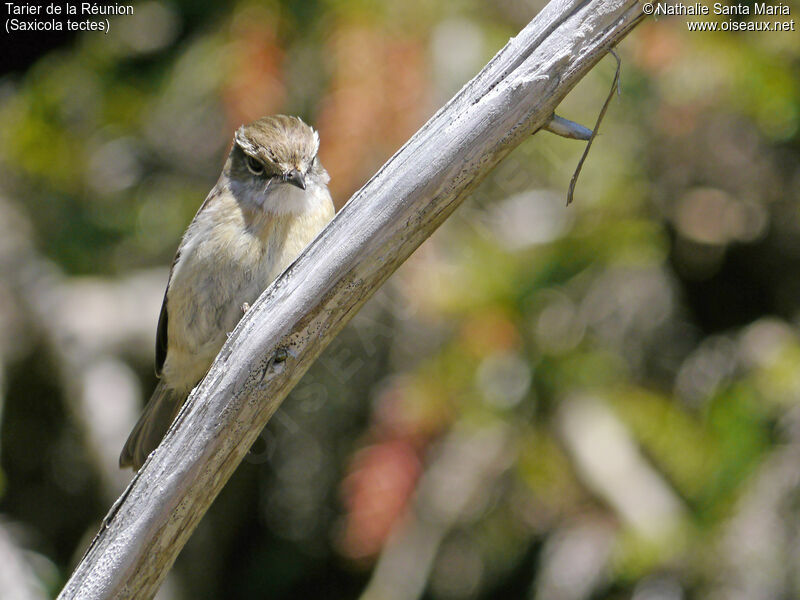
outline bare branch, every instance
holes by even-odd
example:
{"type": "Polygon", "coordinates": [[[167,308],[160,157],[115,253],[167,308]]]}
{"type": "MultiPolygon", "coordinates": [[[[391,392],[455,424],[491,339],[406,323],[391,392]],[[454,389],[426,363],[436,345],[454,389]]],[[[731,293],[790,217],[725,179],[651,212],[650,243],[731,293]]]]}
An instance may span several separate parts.
{"type": "Polygon", "coordinates": [[[195,390],[165,438],[109,513],[103,526],[59,598],[104,599],[151,598],[179,552],[210,505],[286,395],[331,340],[392,272],[451,214],[463,199],[509,151],[548,122],[557,104],[585,73],[642,19],[642,12],[636,0],[554,0],[516,37],[503,48],[484,69],[414,135],[343,208],[334,220],[248,311],[220,353],[205,380],[195,390]],[[273,360],[277,353],[286,354],[286,361],[273,360]]]}

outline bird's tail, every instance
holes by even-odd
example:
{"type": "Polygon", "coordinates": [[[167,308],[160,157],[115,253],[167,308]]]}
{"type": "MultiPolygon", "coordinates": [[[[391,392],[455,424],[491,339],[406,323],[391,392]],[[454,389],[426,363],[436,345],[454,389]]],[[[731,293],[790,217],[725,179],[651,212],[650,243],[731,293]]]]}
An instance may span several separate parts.
{"type": "Polygon", "coordinates": [[[130,434],[119,457],[119,464],[121,468],[131,466],[136,472],[141,467],[147,457],[158,445],[166,433],[187,396],[165,386],[164,382],[160,381],[137,423],[130,434]]]}

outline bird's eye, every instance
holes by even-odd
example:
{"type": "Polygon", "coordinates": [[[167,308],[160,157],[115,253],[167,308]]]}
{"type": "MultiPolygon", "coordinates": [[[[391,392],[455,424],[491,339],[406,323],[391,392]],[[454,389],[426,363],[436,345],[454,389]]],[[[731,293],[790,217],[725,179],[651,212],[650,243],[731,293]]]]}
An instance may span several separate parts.
{"type": "Polygon", "coordinates": [[[253,157],[248,155],[246,158],[246,165],[249,171],[255,175],[259,175],[263,174],[264,170],[264,165],[260,161],[253,157]]]}

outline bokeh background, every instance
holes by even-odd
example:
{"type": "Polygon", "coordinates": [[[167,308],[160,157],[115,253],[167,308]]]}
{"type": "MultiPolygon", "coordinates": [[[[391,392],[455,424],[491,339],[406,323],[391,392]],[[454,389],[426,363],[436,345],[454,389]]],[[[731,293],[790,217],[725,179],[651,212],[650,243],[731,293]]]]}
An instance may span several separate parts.
{"type": "MultiPolygon", "coordinates": [[[[332,598],[374,600],[528,598],[536,600],[788,599],[800,596],[800,33],[688,33],[685,18],[645,20],[621,45],[621,93],[613,102],[568,209],[564,193],[584,145],[541,132],[503,161],[446,224],[409,259],[328,349],[283,405],[188,543],[159,594],[161,600],[332,598]]],[[[134,3],[134,16],[112,17],[110,34],[3,34],[0,98],[0,598],[36,600],[55,596],[131,474],[115,468],[119,449],[155,383],[152,366],[155,325],[169,265],[181,234],[217,177],[236,126],[274,111],[297,114],[318,127],[337,208],[544,5],[540,0],[283,0],[263,3],[149,0],[134,3]]],[[[609,57],[584,79],[561,106],[559,113],[591,126],[613,79],[614,63],[609,57]]]]}

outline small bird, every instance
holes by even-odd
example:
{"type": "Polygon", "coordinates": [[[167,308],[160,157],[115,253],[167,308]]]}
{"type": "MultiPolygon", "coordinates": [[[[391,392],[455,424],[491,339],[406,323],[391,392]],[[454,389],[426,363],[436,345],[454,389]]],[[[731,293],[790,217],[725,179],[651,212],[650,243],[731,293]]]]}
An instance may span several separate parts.
{"type": "Polygon", "coordinates": [[[157,326],[155,362],[159,383],[128,439],[119,458],[120,467],[140,468],[151,451],[157,447],[191,391],[205,375],[217,354],[243,314],[262,292],[301,252],[334,216],[334,207],[327,185],[330,178],[318,159],[319,139],[318,133],[297,117],[277,115],[262,118],[236,130],[232,148],[219,178],[184,234],[173,263],[157,326]]]}

